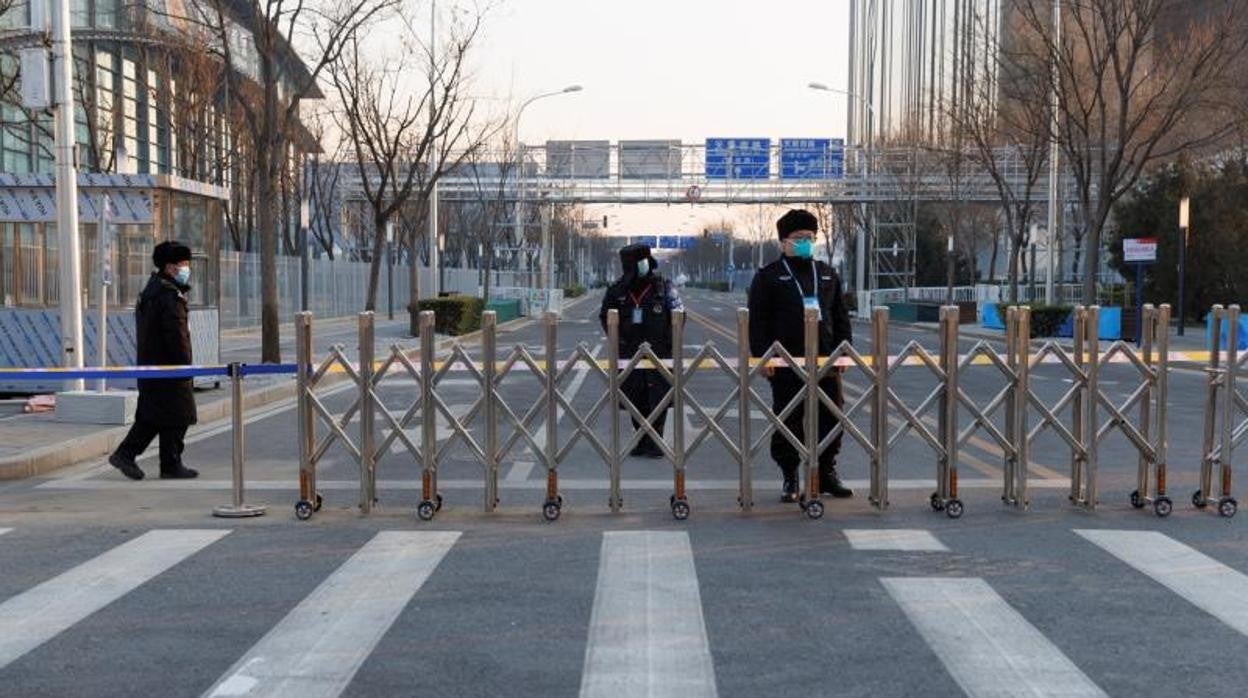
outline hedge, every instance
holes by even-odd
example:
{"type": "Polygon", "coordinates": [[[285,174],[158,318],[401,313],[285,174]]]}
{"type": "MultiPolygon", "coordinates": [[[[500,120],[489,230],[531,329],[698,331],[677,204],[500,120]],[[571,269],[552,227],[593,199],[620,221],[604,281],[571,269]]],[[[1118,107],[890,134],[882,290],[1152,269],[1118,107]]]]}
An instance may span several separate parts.
{"type": "MultiPolygon", "coordinates": [[[[1053,337],[1058,336],[1058,330],[1064,322],[1073,312],[1073,306],[1067,305],[1034,305],[1030,307],[1031,313],[1030,338],[1053,337]]],[[[1008,309],[1012,304],[1002,303],[996,306],[1003,321],[1007,317],[1008,309]]]]}
{"type": "Polygon", "coordinates": [[[466,334],[480,329],[484,303],[481,298],[466,296],[449,296],[435,299],[420,300],[417,305],[419,311],[432,310],[435,315],[435,332],[455,336],[466,334]]]}
{"type": "Polygon", "coordinates": [[[564,293],[564,297],[569,299],[576,298],[585,295],[586,291],[585,287],[584,287],[579,284],[571,284],[563,289],[564,293]]]}

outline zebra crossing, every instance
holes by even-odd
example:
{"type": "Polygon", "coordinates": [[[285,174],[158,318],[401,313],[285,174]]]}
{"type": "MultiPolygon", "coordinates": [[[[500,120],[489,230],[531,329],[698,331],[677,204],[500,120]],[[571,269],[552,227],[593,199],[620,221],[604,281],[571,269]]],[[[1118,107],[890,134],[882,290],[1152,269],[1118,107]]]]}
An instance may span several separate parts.
{"type": "MultiPolygon", "coordinates": [[[[869,570],[864,583],[881,591],[875,614],[899,614],[956,687],[969,696],[1029,695],[1103,696],[1115,688],[1041,621],[1029,616],[1029,606],[995,587],[992,578],[954,569],[937,574],[922,564],[874,567],[880,560],[935,561],[965,553],[943,532],[917,528],[848,528],[830,532],[836,553],[826,561],[829,569],[865,563],[869,570]]],[[[701,590],[714,580],[699,566],[696,530],[668,529],[554,534],[539,544],[558,558],[558,547],[577,537],[597,540],[597,568],[571,567],[578,576],[596,568],[594,577],[567,581],[592,587],[592,605],[587,616],[572,616],[581,638],[579,696],[718,696],[738,693],[718,673],[717,636],[707,618],[744,609],[713,604],[701,590]]],[[[400,615],[427,604],[426,587],[441,574],[455,574],[455,585],[467,584],[461,572],[443,571],[457,555],[474,553],[476,531],[383,530],[354,545],[340,564],[314,566],[309,573],[324,576],[264,632],[193,692],[203,696],[337,696],[347,694],[360,671],[402,627],[400,615]]],[[[230,529],[178,529],[143,531],[0,602],[0,686],[37,650],[75,632],[96,614],[130,596],[142,597],[175,585],[195,585],[196,577],[169,576],[174,569],[210,552],[235,558],[239,535],[230,529]]],[[[1073,529],[1061,533],[1098,571],[1158,586],[1196,616],[1248,640],[1248,577],[1240,557],[1233,566],[1165,534],[1149,530],[1073,529]]],[[[551,573],[522,566],[518,569],[472,568],[471,582],[488,586],[505,583],[521,588],[546,581],[551,573]]],[[[28,534],[20,526],[0,529],[0,555],[28,534]]],[[[585,557],[584,541],[579,541],[572,556],[585,557]]],[[[446,603],[445,586],[430,592],[446,603]]],[[[187,593],[212,594],[213,589],[186,589],[187,593]]],[[[711,565],[711,577],[724,574],[721,566],[711,565]]],[[[441,643],[433,631],[426,642],[441,643]]],[[[72,667],[74,657],[57,660],[72,667]]]]}

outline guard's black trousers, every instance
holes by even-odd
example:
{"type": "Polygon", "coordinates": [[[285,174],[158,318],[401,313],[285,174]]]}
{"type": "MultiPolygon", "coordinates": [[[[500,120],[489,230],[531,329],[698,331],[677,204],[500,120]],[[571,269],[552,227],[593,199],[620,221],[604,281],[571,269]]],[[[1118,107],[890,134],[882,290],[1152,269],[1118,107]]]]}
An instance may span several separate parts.
{"type": "MultiPolygon", "coordinates": [[[[649,415],[654,408],[660,403],[670,390],[670,385],[657,369],[633,369],[621,386],[621,392],[644,417],[649,415]]],[[[663,434],[668,410],[664,410],[653,420],[653,428],[661,437],[663,434]]],[[[637,446],[648,449],[659,449],[647,432],[640,439],[637,446]]],[[[635,417],[630,417],[634,430],[639,430],[642,426],[635,417]]]]}
{"type": "Polygon", "coordinates": [[[133,460],[143,453],[154,439],[159,435],[159,448],[160,468],[162,472],[176,470],[182,462],[182,454],[184,450],[184,440],[188,426],[160,426],[144,421],[136,421],[115,452],[125,459],[133,460]]]}
{"type": "MultiPolygon", "coordinates": [[[[804,395],[794,410],[784,422],[787,427],[799,441],[804,442],[804,426],[805,404],[804,400],[805,382],[789,368],[777,368],[771,380],[773,411],[778,416],[798,394],[804,395]]],[[[801,461],[800,453],[785,436],[777,430],[771,435],[770,454],[787,478],[796,478],[801,461]]],[[[825,478],[832,474],[842,442],[843,433],[837,435],[820,455],[818,460],[819,472],[825,478]]],[[[821,380],[820,387],[839,408],[844,406],[840,375],[836,373],[821,380]]],[[[818,409],[818,434],[821,442],[839,421],[826,406],[820,403],[818,409]]]]}

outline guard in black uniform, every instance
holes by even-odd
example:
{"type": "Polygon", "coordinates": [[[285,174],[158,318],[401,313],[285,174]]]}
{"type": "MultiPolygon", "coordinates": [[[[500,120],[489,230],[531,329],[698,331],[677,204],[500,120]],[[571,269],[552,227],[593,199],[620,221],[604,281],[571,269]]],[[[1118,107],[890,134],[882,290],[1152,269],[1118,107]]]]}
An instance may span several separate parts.
{"type": "MultiPolygon", "coordinates": [[[[804,357],[804,312],[807,307],[816,308],[820,314],[818,329],[818,351],[821,356],[828,356],[844,341],[852,341],[852,328],[844,302],[839,277],[828,264],[813,259],[814,240],[817,234],[817,218],[806,210],[790,210],[776,222],[784,256],[757,271],[750,288],[748,300],[749,316],[750,352],[760,358],[777,340],[793,357],[804,357]]],[[[798,452],[782,434],[775,432],[771,440],[771,454],[783,474],[782,502],[796,502],[799,494],[798,471],[801,460],[798,452]]],[[[805,388],[804,381],[788,367],[764,368],[772,387],[773,409],[777,415],[805,388]]],[[[842,485],[835,465],[842,439],[839,435],[819,456],[820,493],[839,498],[852,497],[852,491],[842,485]]],[[[843,405],[840,371],[836,371],[820,382],[821,389],[839,406],[843,405]]],[[[804,403],[800,403],[784,423],[799,440],[804,440],[804,403]]],[[[838,420],[820,403],[818,419],[818,432],[820,441],[836,426],[838,420]]]]}
{"type": "MultiPolygon", "coordinates": [[[[155,246],[152,257],[155,268],[139,298],[136,308],[137,361],[140,366],[169,366],[192,365],[193,359],[189,332],[187,294],[190,289],[190,273],[191,249],[178,241],[164,241],[155,246]]],[[[140,481],[144,476],[135,459],[159,436],[160,477],[164,479],[196,478],[198,472],[183,465],[184,438],[189,426],[197,422],[197,411],[191,378],[137,380],[139,394],[134,423],[125,438],[110,457],[109,462],[129,478],[140,481]]]]}
{"type": "MultiPolygon", "coordinates": [[[[624,360],[632,358],[643,343],[648,341],[656,357],[669,360],[672,355],[672,311],[683,309],[683,304],[673,284],[654,272],[658,265],[648,245],[634,244],[622,248],[619,252],[624,273],[604,294],[599,317],[605,333],[608,312],[613,309],[619,312],[619,355],[624,360]]],[[[657,369],[636,368],[630,373],[621,386],[624,396],[644,415],[648,415],[670,390],[670,384],[657,369]]],[[[633,456],[664,458],[662,448],[646,433],[631,452],[633,456]]],[[[665,411],[658,415],[653,425],[659,436],[663,434],[666,418],[665,411]]],[[[641,425],[632,417],[634,430],[641,425]]]]}

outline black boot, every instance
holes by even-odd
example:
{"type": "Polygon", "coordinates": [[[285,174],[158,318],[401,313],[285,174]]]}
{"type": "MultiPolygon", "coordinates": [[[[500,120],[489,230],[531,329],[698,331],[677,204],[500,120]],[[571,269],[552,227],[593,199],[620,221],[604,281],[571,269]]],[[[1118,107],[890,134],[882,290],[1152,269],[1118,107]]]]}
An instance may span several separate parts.
{"type": "Polygon", "coordinates": [[[783,503],[794,503],[798,501],[800,488],[796,476],[790,476],[786,475],[783,480],[782,491],[780,501],[783,503]]]}
{"type": "Polygon", "coordinates": [[[834,466],[820,473],[820,491],[822,495],[827,495],[838,499],[851,498],[854,494],[852,490],[844,486],[839,477],[835,467],[834,466]]]}
{"type": "Polygon", "coordinates": [[[128,478],[136,481],[144,479],[145,475],[143,471],[138,467],[136,462],[133,458],[124,456],[119,453],[115,453],[109,456],[108,462],[124,474],[128,478]]]}
{"type": "Polygon", "coordinates": [[[175,466],[167,468],[161,467],[160,479],[192,479],[198,477],[198,471],[187,467],[180,463],[175,466]]]}

